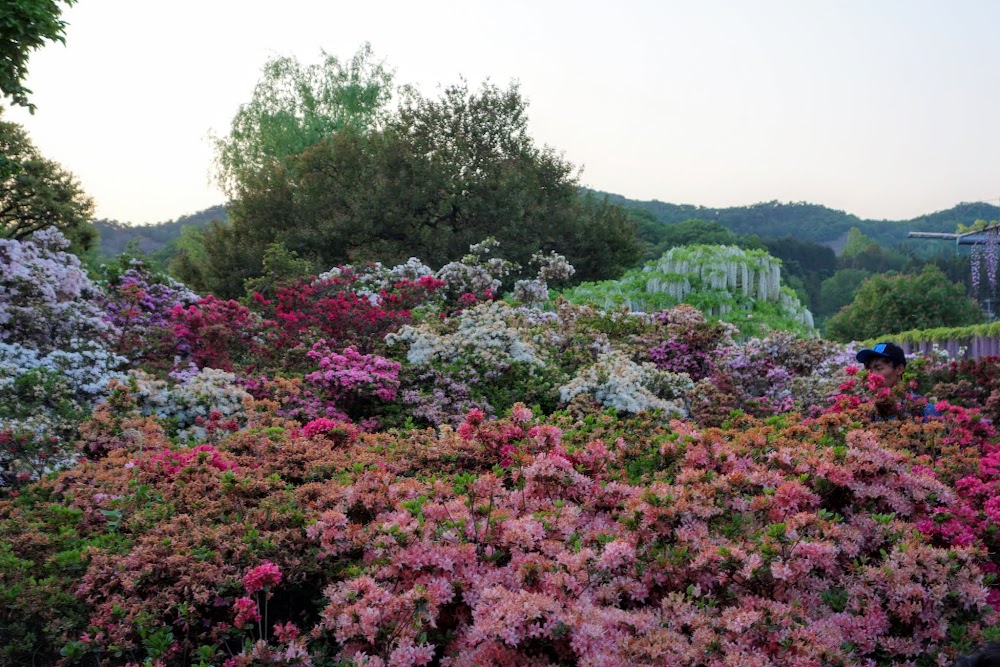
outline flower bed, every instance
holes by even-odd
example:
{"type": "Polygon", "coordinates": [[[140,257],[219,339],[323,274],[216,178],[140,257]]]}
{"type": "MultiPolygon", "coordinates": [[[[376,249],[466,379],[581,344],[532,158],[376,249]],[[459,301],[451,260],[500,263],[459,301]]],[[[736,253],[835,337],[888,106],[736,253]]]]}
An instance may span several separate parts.
{"type": "MultiPolygon", "coordinates": [[[[709,322],[690,305],[655,313],[605,312],[586,305],[498,302],[491,264],[472,258],[433,275],[415,259],[400,267],[341,268],[317,279],[274,286],[275,299],[251,296],[243,303],[195,298],[130,268],[105,291],[105,314],[73,309],[71,293],[54,312],[77,312],[91,352],[55,350],[38,328],[0,346],[0,442],[8,475],[0,499],[0,664],[198,665],[796,665],[942,665],[995,635],[1000,518],[1000,447],[993,429],[995,361],[911,364],[906,388],[934,398],[941,418],[923,420],[920,402],[850,366],[851,354],[841,346],[777,331],[742,341],[731,325],[709,322]],[[59,420],[57,443],[13,430],[15,420],[59,420]]],[[[65,281],[67,272],[50,267],[33,280],[65,281]]],[[[542,290],[520,288],[534,302],[542,290]]]]}

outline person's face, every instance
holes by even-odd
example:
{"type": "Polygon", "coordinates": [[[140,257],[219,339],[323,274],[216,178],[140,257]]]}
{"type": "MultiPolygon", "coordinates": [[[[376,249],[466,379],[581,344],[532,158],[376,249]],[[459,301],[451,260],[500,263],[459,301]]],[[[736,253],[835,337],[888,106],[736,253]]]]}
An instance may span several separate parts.
{"type": "Polygon", "coordinates": [[[884,378],[886,387],[893,387],[901,380],[906,366],[894,366],[890,360],[877,356],[874,360],[870,361],[866,367],[871,372],[880,375],[884,378]]]}

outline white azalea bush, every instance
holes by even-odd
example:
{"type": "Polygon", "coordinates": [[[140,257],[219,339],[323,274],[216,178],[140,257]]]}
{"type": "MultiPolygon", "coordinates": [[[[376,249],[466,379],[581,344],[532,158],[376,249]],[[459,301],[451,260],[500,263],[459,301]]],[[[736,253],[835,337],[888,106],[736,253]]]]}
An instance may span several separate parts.
{"type": "Polygon", "coordinates": [[[694,386],[687,373],[674,373],[660,370],[652,363],[637,363],[621,352],[616,350],[600,355],[596,363],[579,370],[572,380],[558,389],[562,400],[568,403],[582,394],[588,394],[602,406],[633,414],[645,411],[660,410],[668,417],[682,417],[688,415],[684,397],[694,386]]]}
{"type": "Polygon", "coordinates": [[[185,375],[181,382],[172,382],[154,377],[140,370],[130,371],[129,380],[138,410],[145,416],[152,416],[172,427],[180,441],[205,441],[214,429],[233,430],[233,426],[245,424],[247,415],[246,406],[251,396],[242,386],[234,373],[211,368],[204,368],[193,374],[185,375]]]}
{"type": "Polygon", "coordinates": [[[106,340],[115,334],[114,327],[107,321],[99,304],[103,301],[103,292],[87,275],[76,256],[68,252],[69,242],[55,227],[33,233],[27,240],[0,239],[0,342],[19,345],[44,352],[55,350],[73,350],[94,345],[103,346],[106,340]]]}
{"type": "Polygon", "coordinates": [[[77,257],[68,252],[69,242],[54,228],[47,228],[23,240],[0,239],[0,444],[0,485],[8,485],[72,463],[75,458],[72,447],[77,425],[107,392],[108,382],[122,373],[128,360],[110,352],[108,342],[119,334],[100,305],[105,302],[103,290],[88,277],[77,257]]]}

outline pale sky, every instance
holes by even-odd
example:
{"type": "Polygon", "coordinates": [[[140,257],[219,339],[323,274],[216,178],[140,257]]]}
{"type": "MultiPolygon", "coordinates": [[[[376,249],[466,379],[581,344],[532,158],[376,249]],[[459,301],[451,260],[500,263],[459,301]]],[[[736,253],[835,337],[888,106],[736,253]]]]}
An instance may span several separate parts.
{"type": "Polygon", "coordinates": [[[30,58],[28,85],[38,109],[34,117],[15,107],[4,116],[25,126],[42,153],[76,174],[96,203],[96,215],[133,223],[160,222],[225,202],[213,183],[210,132],[225,134],[239,105],[248,101],[265,62],[274,55],[293,55],[304,64],[319,62],[321,50],[347,60],[366,40],[398,77],[429,95],[465,76],[474,85],[487,78],[502,86],[516,79],[529,103],[530,129],[536,141],[556,149],[582,170],[581,184],[635,198],[723,208],[773,200],[815,202],[868,218],[903,219],[944,209],[963,201],[999,200],[1000,184],[1000,2],[964,0],[670,0],[450,2],[431,0],[334,2],[330,0],[83,0],[65,12],[67,44],[48,45],[30,58]]]}

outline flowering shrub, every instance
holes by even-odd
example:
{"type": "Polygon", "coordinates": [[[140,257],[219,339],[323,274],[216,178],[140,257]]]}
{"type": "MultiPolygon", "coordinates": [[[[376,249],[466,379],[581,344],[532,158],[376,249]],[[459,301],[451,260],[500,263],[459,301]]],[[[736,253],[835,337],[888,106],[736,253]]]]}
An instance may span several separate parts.
{"type": "Polygon", "coordinates": [[[276,412],[279,416],[305,423],[320,418],[327,418],[339,420],[350,420],[349,416],[333,402],[326,399],[325,394],[320,388],[304,382],[302,378],[289,378],[260,376],[241,380],[243,385],[254,398],[263,401],[272,401],[276,407],[276,412]]]}
{"type": "Polygon", "coordinates": [[[584,392],[589,394],[600,404],[623,412],[636,413],[649,410],[662,410],[667,416],[684,416],[688,412],[682,398],[694,387],[688,374],[660,371],[651,363],[637,364],[620,352],[610,352],[599,357],[596,364],[582,369],[570,382],[559,388],[560,398],[566,403],[584,392]]]}
{"type": "Polygon", "coordinates": [[[505,268],[482,249],[464,265],[481,268],[446,286],[415,260],[399,267],[343,267],[318,279],[280,286],[249,308],[208,298],[196,302],[143,301],[150,280],[126,269],[106,313],[133,359],[117,358],[99,334],[75,351],[0,341],[0,419],[20,426],[0,431],[0,457],[27,451],[24,463],[2,459],[9,484],[0,500],[0,664],[205,665],[712,665],[943,665],[995,633],[1000,519],[1000,444],[989,418],[992,361],[973,366],[912,363],[903,388],[883,387],[879,377],[850,366],[851,350],[778,332],[736,343],[733,325],[709,321],[690,305],[648,314],[555,303],[516,307],[464,289],[488,275],[491,287],[505,268]],[[159,344],[145,333],[165,323],[180,344],[177,359],[154,364],[159,344]],[[921,401],[908,392],[934,387],[939,417],[924,420],[921,401]],[[68,426],[59,446],[65,460],[50,459],[44,433],[60,430],[60,414],[68,426]],[[143,365],[118,380],[128,363],[143,365]]]}
{"type": "Polygon", "coordinates": [[[399,384],[398,374],[401,364],[375,355],[365,355],[350,346],[339,353],[331,350],[325,340],[319,340],[308,354],[309,358],[315,361],[319,369],[305,376],[305,380],[321,390],[327,400],[346,412],[352,410],[356,413],[364,403],[374,400],[389,402],[395,400],[399,384]]]}
{"type": "Polygon", "coordinates": [[[545,365],[531,341],[525,339],[517,324],[517,315],[509,305],[503,302],[490,302],[467,309],[456,317],[457,323],[449,322],[437,325],[429,322],[418,326],[405,326],[396,333],[386,336],[386,343],[391,346],[401,343],[407,343],[406,359],[412,364],[419,366],[435,362],[460,363],[493,369],[497,374],[515,364],[540,367],[545,365]]]}
{"type": "Polygon", "coordinates": [[[172,330],[171,314],[174,306],[189,307],[199,301],[199,297],[183,285],[165,276],[155,276],[141,260],[131,259],[126,266],[114,271],[106,267],[104,315],[117,332],[109,343],[116,353],[124,356],[136,364],[171,364],[176,343],[172,330]]]}
{"type": "Polygon", "coordinates": [[[983,357],[978,359],[946,360],[942,363],[930,364],[919,367],[914,374],[918,389],[933,397],[948,397],[948,401],[958,406],[980,408],[992,421],[1000,421],[1000,357],[983,357]]]}
{"type": "MultiPolygon", "coordinates": [[[[175,449],[148,429],[140,449],[133,443],[40,484],[37,490],[0,504],[0,532],[8,558],[43,563],[54,574],[47,597],[19,569],[8,572],[10,585],[35,592],[6,600],[3,622],[46,635],[57,648],[108,657],[113,646],[180,665],[201,651],[234,655],[232,664],[285,664],[283,655],[318,664],[472,664],[556,662],[586,665],[668,664],[862,664],[944,659],[980,639],[983,625],[994,622],[983,572],[985,552],[975,530],[970,544],[925,529],[946,514],[959,516],[964,502],[949,481],[973,475],[977,460],[960,454],[992,438],[966,413],[947,412],[941,421],[860,422],[865,407],[804,420],[793,413],[764,422],[743,416],[719,429],[597,416],[578,422],[562,415],[546,419],[519,404],[497,421],[472,411],[458,429],[352,435],[333,448],[327,438],[337,425],[319,421],[291,437],[278,418],[254,411],[248,427],[209,447],[175,449]],[[75,507],[76,542],[37,540],[66,521],[59,506],[75,507]],[[59,626],[45,620],[54,591],[72,597],[59,626]],[[90,545],[86,561],[53,559],[57,549],[76,549],[90,545]],[[60,562],[72,562],[76,576],[69,577],[60,562]],[[162,647],[150,638],[171,635],[162,647]]],[[[87,431],[87,439],[122,429],[109,424],[87,431]]]]}
{"type": "Polygon", "coordinates": [[[470,246],[470,252],[460,262],[451,262],[442,267],[434,276],[445,284],[444,298],[447,305],[454,309],[459,310],[493,299],[499,293],[503,278],[519,268],[516,264],[498,257],[483,258],[499,246],[499,242],[491,237],[479,243],[470,246]]]}
{"type": "Polygon", "coordinates": [[[233,431],[246,421],[245,404],[252,397],[240,384],[233,373],[205,367],[178,384],[156,379],[142,371],[135,370],[130,373],[130,382],[140,414],[155,417],[169,424],[180,439],[197,441],[206,439],[214,430],[233,431]]]}
{"type": "Polygon", "coordinates": [[[88,278],[76,256],[65,251],[70,244],[54,227],[34,233],[25,241],[0,239],[0,343],[15,344],[45,353],[58,349],[69,351],[102,345],[116,332],[105,320],[99,304],[103,296],[99,287],[88,278]]]}
{"type": "Polygon", "coordinates": [[[72,445],[79,424],[107,393],[109,384],[113,379],[122,377],[122,370],[127,360],[98,347],[76,351],[55,350],[45,353],[17,344],[0,343],[0,465],[0,486],[10,488],[38,478],[42,474],[70,464],[76,459],[72,445]]]}
{"type": "Polygon", "coordinates": [[[234,365],[243,365],[259,357],[267,359],[269,348],[261,337],[268,323],[263,321],[246,307],[233,300],[223,301],[210,295],[185,308],[182,304],[175,304],[169,312],[172,333],[177,341],[177,349],[180,356],[178,365],[184,365],[189,362],[200,368],[212,368],[228,371],[234,370],[234,365]]]}
{"type": "Polygon", "coordinates": [[[529,306],[538,306],[545,303],[549,300],[548,284],[557,281],[564,281],[570,278],[575,272],[575,268],[567,262],[565,257],[552,251],[548,256],[541,253],[535,253],[531,259],[531,263],[539,267],[536,278],[529,280],[520,280],[515,283],[513,290],[513,299],[521,304],[529,306]]]}
{"type": "Polygon", "coordinates": [[[408,264],[386,271],[378,267],[369,272],[355,273],[351,267],[344,267],[327,273],[316,279],[304,279],[280,286],[273,301],[255,293],[255,301],[265,315],[276,323],[277,330],[276,349],[291,350],[308,346],[314,340],[322,338],[342,347],[353,346],[364,352],[371,352],[381,347],[382,337],[412,319],[411,309],[431,302],[444,283],[423,273],[422,266],[408,264]]]}

